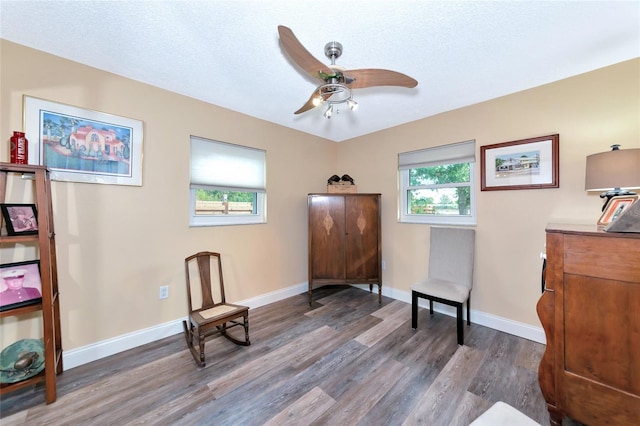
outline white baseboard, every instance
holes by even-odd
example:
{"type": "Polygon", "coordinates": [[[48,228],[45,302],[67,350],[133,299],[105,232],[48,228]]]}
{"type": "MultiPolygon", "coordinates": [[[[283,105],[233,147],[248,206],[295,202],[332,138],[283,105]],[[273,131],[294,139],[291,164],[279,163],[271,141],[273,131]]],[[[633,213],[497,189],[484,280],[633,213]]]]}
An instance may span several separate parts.
{"type": "MultiPolygon", "coordinates": [[[[66,370],[124,351],[183,332],[182,322],[186,317],[144,329],[82,347],[63,352],[63,365],[66,370]]],[[[308,287],[307,282],[245,300],[236,302],[237,303],[251,308],[255,308],[279,301],[307,291],[308,287]]]]}
{"type": "MultiPolygon", "coordinates": [[[[546,344],[546,337],[542,328],[504,318],[472,309],[470,312],[470,317],[472,324],[477,324],[520,337],[540,343],[546,344]]],[[[411,304],[411,293],[406,291],[383,286],[382,291],[383,295],[398,300],[411,304]]],[[[456,317],[456,312],[455,308],[445,305],[436,303],[434,306],[435,311],[449,316],[456,317]]],[[[419,306],[428,308],[428,300],[423,299],[419,299],[419,306]]],[[[369,290],[369,285],[357,285],[355,286],[366,290],[369,290]]]]}
{"type": "MultiPolygon", "coordinates": [[[[174,335],[183,332],[182,322],[184,318],[180,318],[175,320],[82,347],[63,352],[63,364],[66,370],[121,352],[174,335]]],[[[545,344],[546,340],[543,329],[526,324],[471,309],[471,322],[530,340],[545,344]]],[[[279,301],[308,291],[308,284],[305,282],[283,289],[242,301],[236,303],[255,308],[279,301]]],[[[411,304],[411,293],[383,286],[382,295],[411,304]]],[[[455,309],[441,304],[437,304],[435,311],[455,317],[455,309]]],[[[368,290],[369,285],[355,285],[356,287],[368,290]]],[[[424,307],[428,307],[429,302],[425,301],[424,307]]]]}
{"type": "Polygon", "coordinates": [[[158,340],[180,333],[183,329],[182,322],[183,318],[176,320],[133,332],[129,333],[79,348],[67,351],[63,351],[63,365],[66,370],[121,352],[158,340]]]}

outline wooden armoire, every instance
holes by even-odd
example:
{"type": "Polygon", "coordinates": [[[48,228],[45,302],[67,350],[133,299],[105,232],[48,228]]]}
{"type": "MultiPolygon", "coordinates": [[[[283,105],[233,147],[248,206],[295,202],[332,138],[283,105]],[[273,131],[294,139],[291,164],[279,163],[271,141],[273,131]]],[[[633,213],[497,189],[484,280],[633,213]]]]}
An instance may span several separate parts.
{"type": "Polygon", "coordinates": [[[308,205],[309,235],[308,239],[309,271],[308,278],[309,302],[311,306],[313,286],[331,284],[369,284],[370,292],[374,284],[378,284],[378,300],[381,304],[382,273],[381,246],[381,194],[308,194],[308,205]]]}

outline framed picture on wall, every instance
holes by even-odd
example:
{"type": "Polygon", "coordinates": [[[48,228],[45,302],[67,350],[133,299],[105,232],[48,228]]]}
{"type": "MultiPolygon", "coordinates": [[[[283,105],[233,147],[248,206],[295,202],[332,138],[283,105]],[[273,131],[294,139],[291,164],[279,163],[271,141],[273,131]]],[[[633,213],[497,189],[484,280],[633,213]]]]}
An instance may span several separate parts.
{"type": "Polygon", "coordinates": [[[544,136],[484,146],[480,146],[481,162],[481,191],[554,188],[559,188],[559,134],[544,136]]]}
{"type": "Polygon", "coordinates": [[[33,304],[40,303],[42,299],[42,288],[40,274],[39,261],[35,260],[33,261],[5,264],[0,265],[0,311],[3,311],[33,304]]]}
{"type": "Polygon", "coordinates": [[[23,99],[24,115],[24,131],[29,144],[28,164],[43,165],[49,168],[51,179],[63,181],[142,186],[143,125],[142,121],[36,98],[24,95],[23,99]]]}
{"type": "Polygon", "coordinates": [[[7,230],[8,235],[12,236],[17,235],[37,234],[38,230],[36,204],[2,204],[0,206],[7,230]]]}

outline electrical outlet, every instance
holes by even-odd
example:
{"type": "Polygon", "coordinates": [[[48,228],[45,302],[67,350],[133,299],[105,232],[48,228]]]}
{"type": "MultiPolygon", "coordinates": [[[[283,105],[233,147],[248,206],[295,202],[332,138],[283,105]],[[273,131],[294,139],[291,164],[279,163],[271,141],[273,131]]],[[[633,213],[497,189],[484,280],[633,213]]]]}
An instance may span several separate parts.
{"type": "Polygon", "coordinates": [[[169,296],[169,287],[167,286],[161,286],[159,289],[159,299],[167,299],[169,296]]]}
{"type": "Polygon", "coordinates": [[[381,263],[382,270],[385,270],[386,268],[386,262],[383,260],[381,263]]]}

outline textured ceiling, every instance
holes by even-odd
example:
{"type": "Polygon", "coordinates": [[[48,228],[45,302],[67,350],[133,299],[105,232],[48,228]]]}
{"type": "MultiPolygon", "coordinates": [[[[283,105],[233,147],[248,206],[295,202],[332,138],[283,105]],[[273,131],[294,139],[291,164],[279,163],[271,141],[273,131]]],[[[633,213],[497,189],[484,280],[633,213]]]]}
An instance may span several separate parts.
{"type": "Polygon", "coordinates": [[[253,1],[0,1],[0,37],[11,41],[258,118],[338,142],[464,106],[520,91],[640,56],[640,1],[463,1],[377,1],[373,0],[253,1]],[[377,87],[353,91],[360,108],[355,112],[342,107],[340,113],[328,120],[323,117],[324,110],[318,108],[299,115],[293,114],[309,97],[317,84],[295,67],[279,44],[277,25],[288,26],[307,49],[322,62],[330,63],[324,55],[324,44],[334,40],[341,42],[345,49],[337,64],[349,68],[383,68],[402,72],[418,80],[417,88],[377,87]]]}

